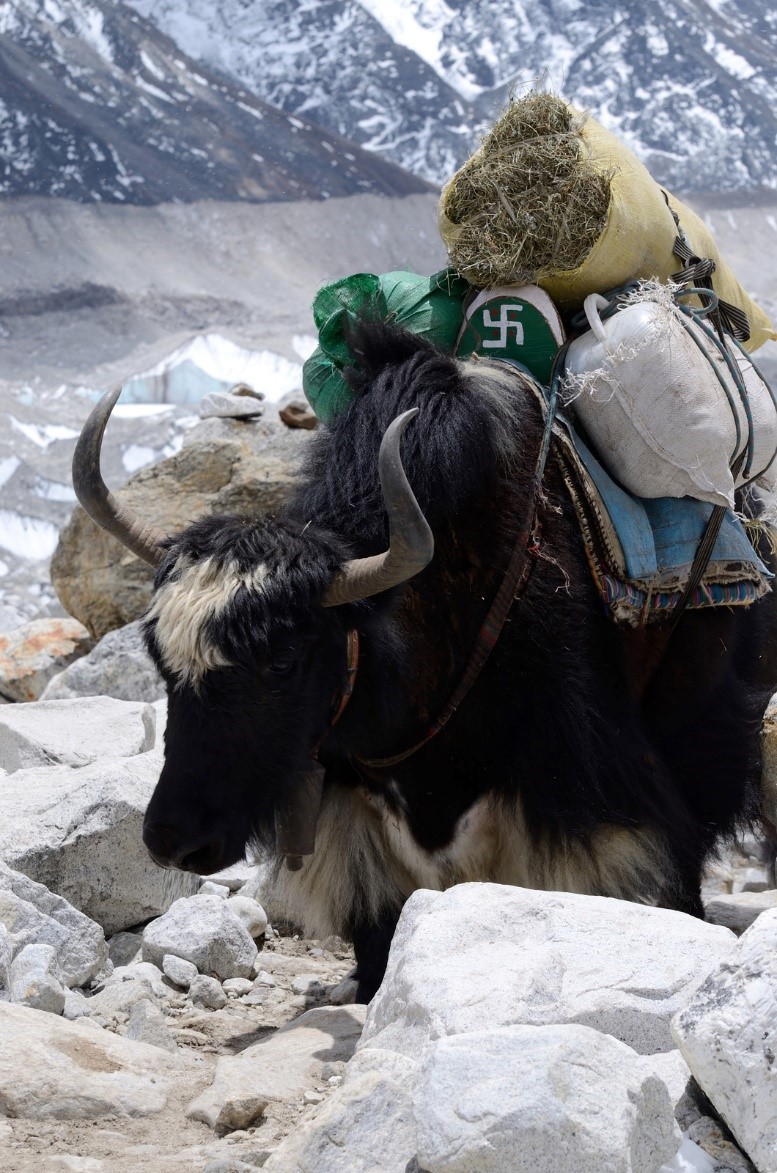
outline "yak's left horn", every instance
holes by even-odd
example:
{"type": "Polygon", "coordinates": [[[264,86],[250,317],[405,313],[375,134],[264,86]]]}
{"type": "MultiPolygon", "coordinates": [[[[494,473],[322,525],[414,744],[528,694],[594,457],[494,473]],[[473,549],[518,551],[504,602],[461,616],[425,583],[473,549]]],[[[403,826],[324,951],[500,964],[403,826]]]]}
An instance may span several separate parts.
{"type": "Polygon", "coordinates": [[[419,412],[415,408],[401,414],[389,425],[382,439],[379,456],[379,472],[384,501],[389,519],[389,549],[381,554],[351,561],[334,578],[323,600],[323,605],[329,607],[357,601],[387,590],[411,579],[428,565],[434,555],[434,538],[407,479],[400,457],[400,438],[408,422],[419,412]]]}
{"type": "Polygon", "coordinates": [[[72,469],[74,489],[79,502],[86,512],[98,525],[120,541],[123,545],[152,566],[158,566],[165,552],[162,544],[165,538],[163,533],[142,523],[134,514],[119,503],[104,483],[100,469],[100,456],[104,432],[113,409],[121,393],[121,386],[106,392],[94,407],[82,429],[74,454],[72,469]]]}

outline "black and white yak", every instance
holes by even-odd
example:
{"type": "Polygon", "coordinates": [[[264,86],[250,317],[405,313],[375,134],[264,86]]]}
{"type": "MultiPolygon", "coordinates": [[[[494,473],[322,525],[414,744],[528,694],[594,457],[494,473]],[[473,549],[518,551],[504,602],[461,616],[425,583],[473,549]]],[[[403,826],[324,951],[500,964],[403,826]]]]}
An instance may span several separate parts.
{"type": "MultiPolygon", "coordinates": [[[[364,322],[353,339],[361,359],[352,406],[312,442],[295,498],[282,516],[204,517],[173,538],[153,533],[120,508],[100,480],[99,447],[112,404],[108,396],[86,424],[74,466],[79,496],[93,517],[157,567],[154,599],[145,621],[147,645],[167,684],[169,703],[164,766],[145,818],[144,840],[157,863],[204,874],[241,860],[248,847],[277,856],[277,812],[299,804],[314,751],[325,771],[314,852],[294,871],[277,864],[277,888],[291,918],[312,935],[340,934],[354,943],[361,998],[369,999],[380,984],[398,915],[411,892],[476,879],[654,903],[701,916],[700,873],[716,842],[759,814],[761,717],[777,683],[775,592],[748,608],[687,611],[667,643],[660,625],[638,631],[616,626],[606,614],[592,579],[575,515],[556,466],[549,462],[539,503],[540,540],[530,576],[489,659],[453,719],[418,751],[391,767],[365,767],[362,762],[412,747],[443,709],[463,672],[530,506],[531,478],[543,429],[539,407],[517,373],[489,361],[461,363],[397,328],[364,322]],[[357,630],[361,645],[351,701],[333,725],[333,706],[347,690],[349,633],[357,630]],[[392,430],[384,499],[378,473],[378,448],[392,421],[414,407],[418,414],[392,430]],[[402,449],[412,494],[397,458],[401,429],[402,449]]],[[[317,798],[290,815],[316,822],[317,798]]]]}

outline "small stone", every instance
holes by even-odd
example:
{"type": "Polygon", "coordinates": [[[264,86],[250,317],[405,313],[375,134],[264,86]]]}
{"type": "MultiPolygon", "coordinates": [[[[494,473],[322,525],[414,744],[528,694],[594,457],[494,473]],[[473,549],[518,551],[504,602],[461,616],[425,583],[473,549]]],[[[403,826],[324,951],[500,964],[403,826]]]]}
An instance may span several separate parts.
{"type": "Polygon", "coordinates": [[[148,999],[141,999],[131,1009],[127,1028],[124,1036],[135,1041],[149,1044],[170,1051],[176,1051],[176,1045],[167,1026],[164,1015],[154,1003],[148,999]]]}
{"type": "Polygon", "coordinates": [[[346,1069],[346,1065],[343,1061],[325,1062],[322,1068],[322,1079],[329,1081],[334,1077],[342,1077],[346,1069]]]}
{"type": "Polygon", "coordinates": [[[216,883],[210,880],[204,880],[200,886],[199,890],[199,894],[204,895],[214,895],[226,899],[230,894],[230,888],[226,885],[216,883]]]}
{"type": "Polygon", "coordinates": [[[324,1099],[324,1095],[316,1091],[307,1091],[304,1095],[303,1099],[306,1104],[317,1104],[322,1103],[324,1099]]]}
{"type": "Polygon", "coordinates": [[[288,428],[299,428],[307,430],[315,430],[318,425],[319,420],[306,404],[294,402],[279,410],[279,417],[288,428]]]}
{"type": "Polygon", "coordinates": [[[692,1124],[688,1130],[688,1138],[701,1148],[716,1164],[716,1170],[727,1173],[755,1173],[753,1165],[734,1143],[727,1138],[719,1123],[710,1117],[703,1116],[692,1124]]]}
{"type": "Polygon", "coordinates": [[[201,399],[199,406],[199,413],[202,419],[215,417],[220,418],[249,419],[262,415],[264,410],[263,404],[254,398],[219,392],[212,392],[201,399]]]}
{"type": "Polygon", "coordinates": [[[230,898],[228,905],[229,909],[241,922],[254,940],[264,935],[267,924],[267,917],[262,907],[254,900],[247,896],[239,894],[230,898]]]}
{"type": "Polygon", "coordinates": [[[292,983],[292,990],[294,994],[317,998],[323,996],[325,988],[318,975],[305,974],[301,974],[293,978],[292,983]]]}
{"type": "Polygon", "coordinates": [[[265,970],[261,969],[258,974],[255,981],[255,985],[266,987],[275,987],[277,983],[274,977],[265,970]]]}
{"type": "Polygon", "coordinates": [[[197,967],[189,961],[171,954],[165,954],[162,960],[162,969],[164,973],[174,984],[188,990],[191,984],[198,975],[197,967]]]}
{"type": "Polygon", "coordinates": [[[66,1020],[74,1021],[90,1014],[91,1010],[90,1001],[80,990],[70,989],[66,989],[63,1016],[66,1020]]]}
{"type": "Polygon", "coordinates": [[[258,1166],[254,1164],[249,1164],[239,1159],[232,1157],[218,1159],[209,1163],[202,1172],[205,1173],[254,1173],[258,1166]]]}
{"type": "Polygon", "coordinates": [[[241,996],[249,993],[253,991],[253,984],[249,979],[241,978],[226,979],[223,983],[223,990],[228,994],[232,994],[236,996],[241,996]]]}
{"type": "Polygon", "coordinates": [[[45,1011],[58,1015],[62,1015],[65,1005],[65,988],[62,981],[56,951],[52,946],[45,944],[28,944],[20,951],[11,963],[9,980],[11,1000],[31,1008],[45,1011]]]}
{"type": "Polygon", "coordinates": [[[257,992],[252,992],[241,997],[240,1001],[247,1005],[262,1005],[265,1000],[263,996],[257,992]]]}
{"type": "Polygon", "coordinates": [[[194,1003],[209,1009],[217,1010],[223,1008],[227,1003],[227,997],[220,983],[214,978],[204,975],[199,975],[193,979],[189,988],[189,996],[194,1003]]]}
{"type": "Polygon", "coordinates": [[[706,919],[711,923],[725,926],[741,934],[765,911],[777,908],[777,890],[756,892],[741,892],[729,895],[720,895],[712,897],[705,905],[706,919]]]}
{"type": "Polygon", "coordinates": [[[142,946],[142,938],[140,934],[123,931],[113,935],[108,941],[108,951],[109,957],[114,966],[119,967],[127,966],[138,960],[142,946]]]}
{"type": "Polygon", "coordinates": [[[341,1005],[354,1004],[357,999],[358,983],[354,978],[347,977],[335,985],[329,988],[327,997],[330,1004],[335,1005],[341,1005]]]}
{"type": "Polygon", "coordinates": [[[143,959],[154,962],[161,961],[165,954],[175,954],[192,962],[202,972],[213,974],[221,980],[231,977],[247,977],[251,974],[258,949],[242,923],[229,908],[230,901],[217,896],[199,895],[177,900],[164,915],[146,926],[143,935],[143,959]]]}

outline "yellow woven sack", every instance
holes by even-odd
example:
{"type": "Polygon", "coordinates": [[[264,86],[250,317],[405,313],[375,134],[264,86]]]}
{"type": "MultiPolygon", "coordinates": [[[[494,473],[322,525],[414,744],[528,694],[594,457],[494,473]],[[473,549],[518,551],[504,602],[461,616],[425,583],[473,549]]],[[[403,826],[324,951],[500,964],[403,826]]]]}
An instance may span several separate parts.
{"type": "MultiPolygon", "coordinates": [[[[610,194],[603,229],[579,267],[565,271],[553,270],[552,265],[531,274],[522,270],[508,275],[513,283],[529,281],[541,285],[562,309],[578,309],[588,294],[601,293],[634,279],[655,278],[666,280],[684,266],[672,252],[678,230],[661,188],[632,152],[593,118],[585,118],[569,108],[581,141],[580,158],[595,172],[609,178],[610,194]]],[[[749,319],[750,339],[743,345],[750,352],[769,340],[777,340],[777,332],[765,312],[752,301],[722,257],[708,228],[692,210],[667,192],[668,198],[695,255],[716,261],[712,284],[719,297],[744,311],[749,319]]],[[[475,162],[482,163],[488,139],[478,153],[456,173],[443,190],[439,218],[440,230],[455,266],[455,243],[461,230],[445,213],[453,190],[463,172],[475,162]]]]}

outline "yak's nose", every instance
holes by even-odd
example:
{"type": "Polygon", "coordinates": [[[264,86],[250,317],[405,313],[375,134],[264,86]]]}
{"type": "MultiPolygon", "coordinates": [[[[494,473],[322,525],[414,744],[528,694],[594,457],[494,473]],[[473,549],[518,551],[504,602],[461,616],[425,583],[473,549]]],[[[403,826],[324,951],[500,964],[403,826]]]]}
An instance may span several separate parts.
{"type": "Polygon", "coordinates": [[[224,866],[224,842],[222,838],[210,838],[188,834],[184,829],[168,824],[145,821],[143,832],[143,840],[154,862],[163,867],[172,867],[202,875],[221,870],[224,866]]]}

